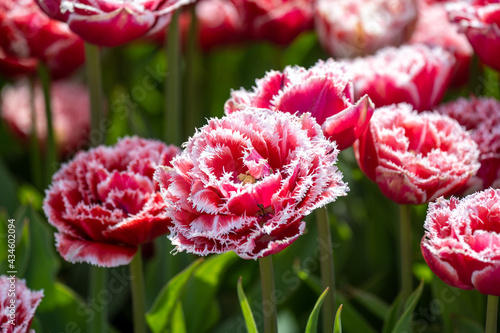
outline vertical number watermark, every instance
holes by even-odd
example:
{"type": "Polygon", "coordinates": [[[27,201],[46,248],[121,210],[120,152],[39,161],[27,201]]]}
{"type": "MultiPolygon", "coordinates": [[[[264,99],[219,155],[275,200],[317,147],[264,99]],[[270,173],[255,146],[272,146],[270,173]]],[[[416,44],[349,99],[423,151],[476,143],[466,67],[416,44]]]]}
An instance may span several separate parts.
{"type": "Polygon", "coordinates": [[[7,314],[8,320],[4,325],[10,325],[15,326],[16,318],[16,276],[17,272],[16,265],[16,257],[15,253],[16,249],[16,238],[15,219],[9,219],[8,222],[7,245],[8,249],[7,250],[8,253],[7,258],[7,272],[9,284],[8,286],[7,301],[7,314]]]}

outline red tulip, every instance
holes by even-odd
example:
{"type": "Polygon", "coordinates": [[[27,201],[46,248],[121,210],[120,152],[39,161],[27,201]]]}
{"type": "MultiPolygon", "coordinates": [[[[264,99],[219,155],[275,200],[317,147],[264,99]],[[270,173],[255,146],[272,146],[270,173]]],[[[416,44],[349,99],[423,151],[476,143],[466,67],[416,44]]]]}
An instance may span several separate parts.
{"type": "Polygon", "coordinates": [[[288,45],[302,32],[313,28],[313,0],[231,0],[227,1],[221,0],[201,0],[196,5],[196,15],[199,22],[199,33],[200,45],[205,51],[221,45],[235,44],[252,40],[267,40],[279,45],[288,45]]]}
{"type": "Polygon", "coordinates": [[[172,161],[173,168],[159,167],[154,176],[160,184],[164,200],[169,203],[168,212],[173,221],[170,238],[178,250],[202,255],[232,251],[246,259],[255,259],[279,252],[288,246],[303,233],[306,224],[301,220],[315,209],[335,200],[339,196],[344,196],[348,188],[342,181],[342,176],[335,166],[338,152],[334,144],[325,139],[320,127],[309,114],[303,114],[300,118],[286,113],[254,108],[249,108],[218,119],[212,119],[189,140],[183,153],[172,161]]]}
{"type": "Polygon", "coordinates": [[[155,168],[159,165],[170,165],[170,161],[180,151],[177,147],[167,146],[161,142],[133,137],[120,140],[115,146],[109,147],[101,146],[86,152],[79,152],[73,160],[63,166],[53,177],[52,184],[46,194],[43,207],[50,223],[58,230],[56,234],[57,248],[64,259],[70,262],[86,262],[97,266],[113,267],[130,263],[140,244],[148,242],[159,236],[167,233],[172,223],[165,212],[166,205],[162,200],[157,183],[152,179],[155,168]]]}
{"type": "MultiPolygon", "coordinates": [[[[84,144],[86,144],[89,130],[89,100],[87,87],[70,81],[54,81],[51,86],[51,103],[55,138],[58,149],[61,154],[69,153],[77,150],[84,144]]],[[[12,132],[26,142],[31,134],[32,126],[29,82],[20,80],[16,85],[8,85],[3,88],[1,96],[1,115],[12,132]]],[[[38,140],[43,147],[47,143],[47,130],[45,108],[45,102],[41,86],[37,84],[35,88],[34,103],[36,111],[36,131],[38,140]]]]}
{"type": "Polygon", "coordinates": [[[475,51],[484,63],[500,72],[500,57],[497,55],[500,54],[500,3],[496,0],[474,0],[469,2],[459,2],[447,5],[450,20],[459,24],[460,30],[465,33],[475,51]]]}
{"type": "Polygon", "coordinates": [[[421,248],[423,256],[432,271],[447,284],[462,289],[476,289],[483,294],[500,296],[500,189],[488,189],[470,195],[460,200],[453,197],[449,200],[440,198],[429,206],[424,227],[426,231],[421,243],[421,248]]]}
{"type": "Polygon", "coordinates": [[[325,136],[331,140],[336,141],[339,150],[347,149],[366,129],[373,112],[373,105],[368,97],[364,96],[358,100],[354,99],[353,85],[343,66],[330,60],[326,62],[321,61],[308,70],[300,67],[286,67],[282,73],[275,71],[268,72],[264,78],[257,80],[252,92],[243,89],[231,92],[231,98],[225,103],[225,109],[227,114],[249,106],[263,108],[295,114],[309,112],[322,127],[325,136]]]}
{"type": "Polygon", "coordinates": [[[396,48],[384,48],[372,56],[344,62],[352,73],[356,98],[367,94],[377,107],[403,102],[411,104],[416,109],[420,111],[429,110],[440,102],[450,82],[455,62],[452,55],[439,47],[430,48],[424,45],[407,45],[396,48]]]}
{"type": "Polygon", "coordinates": [[[119,0],[115,1],[99,0],[35,0],[39,5],[50,17],[67,23],[72,31],[88,42],[98,45],[111,47],[123,44],[152,33],[165,29],[169,22],[173,11],[195,0],[119,0]]]}
{"type": "Polygon", "coordinates": [[[37,291],[33,291],[27,288],[24,280],[20,280],[15,277],[15,275],[2,275],[0,278],[0,325],[2,333],[24,333],[29,331],[34,333],[34,331],[29,329],[37,308],[41,301],[44,295],[43,290],[37,291]]]}
{"type": "Polygon", "coordinates": [[[69,31],[66,25],[57,21],[48,18],[33,0],[1,0],[0,5],[0,49],[4,49],[0,53],[0,69],[7,67],[7,71],[1,71],[7,75],[25,74],[34,72],[37,60],[44,62],[49,68],[54,77],[63,77],[68,75],[84,62],[84,56],[83,41],[77,36],[69,31]],[[21,65],[18,69],[8,67],[6,63],[21,65]],[[26,67],[26,61],[31,65],[26,67]]]}
{"type": "Polygon", "coordinates": [[[462,187],[479,168],[478,158],[479,152],[476,144],[472,139],[467,131],[460,126],[455,120],[435,112],[424,112],[419,114],[407,104],[400,104],[376,109],[368,129],[354,145],[355,156],[361,169],[372,181],[376,182],[383,194],[392,200],[400,204],[420,204],[432,201],[438,197],[452,194],[462,187]]]}
{"type": "Polygon", "coordinates": [[[418,0],[420,13],[415,30],[409,41],[410,44],[425,44],[431,47],[437,46],[441,47],[454,55],[456,61],[453,72],[452,85],[456,86],[460,86],[468,82],[469,68],[473,53],[472,47],[466,37],[458,31],[458,27],[448,20],[444,2],[438,2],[429,4],[424,0],[418,0]]]}
{"type": "Polygon", "coordinates": [[[412,34],[418,15],[417,5],[414,0],[357,0],[353,1],[335,0],[318,0],[315,7],[315,22],[320,42],[325,50],[334,57],[351,57],[362,56],[375,53],[379,49],[389,46],[398,46],[405,42],[412,34]]]}
{"type": "Polygon", "coordinates": [[[471,137],[477,144],[480,152],[479,159],[481,166],[476,175],[471,178],[464,189],[465,193],[470,193],[490,187],[500,188],[500,102],[493,98],[477,98],[473,97],[469,99],[461,98],[438,107],[438,111],[455,119],[468,130],[471,131],[471,137]]]}

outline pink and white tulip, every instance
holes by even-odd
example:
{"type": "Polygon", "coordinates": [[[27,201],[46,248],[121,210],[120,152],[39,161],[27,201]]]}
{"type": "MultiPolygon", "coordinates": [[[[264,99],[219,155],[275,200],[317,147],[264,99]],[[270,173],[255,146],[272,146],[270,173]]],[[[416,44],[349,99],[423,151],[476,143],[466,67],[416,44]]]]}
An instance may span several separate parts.
{"type": "Polygon", "coordinates": [[[346,57],[350,58],[372,54],[383,47],[400,45],[409,39],[413,31],[418,15],[416,0],[357,0],[353,1],[335,0],[317,0],[315,7],[315,16],[316,30],[323,48],[333,57],[346,57]]]}
{"type": "Polygon", "coordinates": [[[456,120],[470,132],[472,138],[477,144],[480,152],[479,159],[481,166],[476,175],[470,179],[463,190],[467,193],[486,189],[490,187],[500,188],[500,102],[493,98],[478,98],[472,97],[468,99],[463,98],[441,105],[437,109],[440,113],[445,114],[456,120]]]}
{"type": "Polygon", "coordinates": [[[430,203],[424,225],[426,231],[421,243],[423,257],[433,272],[442,280],[451,286],[463,289],[477,289],[482,294],[500,296],[500,190],[492,188],[472,194],[460,200],[454,197],[447,200],[440,198],[434,203],[430,203]]]}
{"type": "Polygon", "coordinates": [[[441,196],[446,196],[456,193],[476,173],[480,166],[478,162],[479,152],[477,145],[466,130],[462,128],[458,122],[447,116],[434,112],[423,112],[419,114],[408,104],[403,103],[376,109],[368,129],[354,145],[355,156],[362,171],[373,181],[378,185],[382,193],[390,199],[400,204],[421,204],[429,202],[441,196]]]}
{"type": "Polygon", "coordinates": [[[419,44],[414,45],[407,45],[396,48],[390,47],[379,50],[375,55],[343,62],[353,77],[355,95],[356,99],[367,94],[373,102],[377,108],[383,106],[404,102],[410,104],[419,111],[430,110],[441,101],[449,85],[453,72],[455,61],[453,55],[439,47],[432,48],[419,44]]]}
{"type": "Polygon", "coordinates": [[[321,61],[309,69],[296,66],[292,67],[288,66],[282,72],[274,71],[267,72],[264,78],[256,80],[256,85],[251,92],[243,89],[231,92],[231,97],[225,104],[226,115],[249,106],[263,108],[300,115],[307,112],[320,124],[326,137],[337,142],[339,151],[351,146],[354,142],[366,129],[373,112],[374,106],[366,95],[358,99],[354,99],[353,83],[344,66],[331,60],[325,62],[321,61]]]}
{"type": "Polygon", "coordinates": [[[153,179],[154,170],[160,165],[170,165],[170,161],[180,150],[174,146],[168,146],[161,142],[132,137],[122,139],[113,147],[100,146],[85,152],[80,152],[53,176],[52,183],[47,192],[43,207],[50,223],[57,229],[56,238],[56,247],[64,259],[72,263],[83,262],[106,267],[113,267],[130,263],[140,244],[148,242],[159,236],[167,233],[171,222],[165,211],[166,205],[160,194],[158,185],[153,179]]]}
{"type": "Polygon", "coordinates": [[[316,209],[346,194],[347,187],[342,180],[342,176],[335,165],[338,153],[336,146],[324,137],[320,127],[308,113],[298,117],[286,113],[254,108],[249,108],[218,119],[212,119],[188,141],[183,152],[172,161],[172,168],[159,166],[154,177],[160,185],[163,197],[168,206],[168,213],[173,222],[170,238],[178,251],[185,251],[201,255],[231,251],[246,259],[256,259],[279,252],[288,246],[304,232],[305,224],[302,219],[316,209]]]}
{"type": "Polygon", "coordinates": [[[111,47],[121,45],[136,39],[165,29],[169,22],[173,11],[195,0],[35,0],[44,12],[50,17],[68,24],[69,28],[87,42],[97,45],[111,47]]]}

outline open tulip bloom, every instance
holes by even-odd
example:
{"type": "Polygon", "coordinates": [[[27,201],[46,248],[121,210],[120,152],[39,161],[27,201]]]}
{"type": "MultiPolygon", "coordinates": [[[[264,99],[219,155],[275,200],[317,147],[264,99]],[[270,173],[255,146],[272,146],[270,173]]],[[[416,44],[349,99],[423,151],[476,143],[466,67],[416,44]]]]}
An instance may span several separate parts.
{"type": "MultiPolygon", "coordinates": [[[[465,289],[475,289],[484,294],[488,295],[488,308],[498,302],[497,298],[500,294],[500,189],[489,189],[472,194],[462,199],[453,197],[449,200],[440,198],[429,206],[424,227],[426,231],[421,243],[421,249],[425,260],[433,272],[446,283],[454,287],[465,289]]],[[[498,310],[494,306],[493,311],[488,310],[486,332],[497,332],[495,323],[498,310]]]]}
{"type": "Polygon", "coordinates": [[[451,118],[435,112],[416,113],[409,104],[402,103],[376,109],[368,129],[354,145],[355,156],[361,169],[372,181],[376,182],[383,194],[400,205],[401,278],[403,298],[407,298],[412,288],[411,222],[408,204],[421,204],[429,202],[440,196],[445,196],[453,194],[466,184],[479,168],[478,158],[479,150],[467,131],[451,118]]]}
{"type": "Polygon", "coordinates": [[[191,0],[36,0],[45,13],[53,18],[67,23],[71,30],[88,42],[96,45],[114,47],[163,29],[168,25],[173,11],[194,1],[191,0]]]}
{"type": "Polygon", "coordinates": [[[57,249],[64,259],[72,263],[83,262],[106,267],[113,267],[130,263],[140,245],[168,232],[170,220],[165,211],[166,206],[160,195],[158,185],[152,178],[155,168],[159,165],[169,165],[170,161],[179,151],[178,147],[168,146],[160,142],[133,137],[121,139],[114,147],[101,146],[85,152],[80,152],[54,175],[52,184],[46,194],[43,207],[49,221],[58,231],[55,235],[57,243],[57,249]]]}
{"type": "Polygon", "coordinates": [[[293,67],[287,66],[282,72],[274,71],[268,72],[264,78],[256,80],[256,85],[251,92],[243,89],[231,92],[231,98],[226,102],[225,107],[226,115],[249,106],[269,109],[298,115],[309,112],[321,126],[325,136],[336,143],[339,150],[343,150],[351,146],[354,142],[366,129],[373,113],[374,107],[367,95],[354,99],[353,83],[344,66],[330,59],[326,62],[320,61],[308,70],[297,66],[293,67]]]}
{"type": "Polygon", "coordinates": [[[231,251],[246,259],[256,259],[279,252],[288,246],[304,232],[305,224],[302,219],[316,209],[346,194],[347,187],[335,165],[338,152],[335,145],[324,137],[320,127],[309,114],[303,114],[300,118],[286,113],[254,108],[247,108],[219,119],[212,119],[188,141],[184,151],[172,161],[172,167],[159,167],[155,174],[156,181],[160,184],[163,197],[168,207],[167,211],[173,222],[170,238],[178,251],[185,251],[201,255],[231,251]]]}
{"type": "Polygon", "coordinates": [[[497,0],[473,0],[447,4],[450,21],[458,23],[460,30],[465,33],[475,51],[484,63],[500,72],[500,57],[498,56],[500,52],[500,2],[497,0]]]}

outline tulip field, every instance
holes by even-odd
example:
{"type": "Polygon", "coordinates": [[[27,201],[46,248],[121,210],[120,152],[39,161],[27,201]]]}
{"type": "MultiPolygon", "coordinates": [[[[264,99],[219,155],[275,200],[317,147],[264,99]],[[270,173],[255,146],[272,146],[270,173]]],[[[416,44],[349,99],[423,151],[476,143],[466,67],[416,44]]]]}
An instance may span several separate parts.
{"type": "Polygon", "coordinates": [[[497,333],[500,289],[500,4],[497,0],[23,0],[0,0],[0,333],[78,333],[83,332],[186,333],[223,332],[342,333],[497,333]]]}

